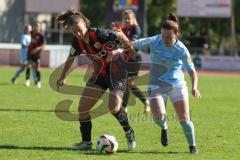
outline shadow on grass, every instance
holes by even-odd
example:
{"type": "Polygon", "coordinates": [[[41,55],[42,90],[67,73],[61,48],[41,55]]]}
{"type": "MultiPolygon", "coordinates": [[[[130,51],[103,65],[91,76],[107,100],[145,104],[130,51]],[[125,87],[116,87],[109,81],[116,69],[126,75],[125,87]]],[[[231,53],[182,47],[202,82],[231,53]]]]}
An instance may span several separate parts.
{"type": "Polygon", "coordinates": [[[0,109],[0,113],[1,111],[6,112],[64,112],[69,113],[69,111],[62,111],[52,110],[48,110],[34,109],[35,110],[29,109],[6,109],[2,108],[4,109],[0,109]]]}
{"type": "MultiPolygon", "coordinates": [[[[149,150],[148,151],[144,150],[135,150],[131,151],[125,150],[117,150],[117,154],[122,154],[126,153],[135,154],[188,154],[188,152],[177,152],[171,151],[167,152],[152,150],[153,151],[149,150]]],[[[89,155],[100,155],[98,151],[96,150],[91,150],[89,151],[85,151],[84,154],[89,155]]]]}
{"type": "MultiPolygon", "coordinates": [[[[37,146],[29,146],[24,147],[11,145],[0,145],[0,150],[34,150],[51,151],[74,151],[78,152],[82,154],[89,155],[101,155],[98,151],[94,149],[92,150],[85,151],[81,151],[75,150],[70,147],[55,147],[37,146]]],[[[142,150],[136,150],[132,151],[124,150],[119,150],[118,149],[117,154],[129,153],[130,154],[190,154],[187,152],[179,152],[171,151],[167,152],[152,150],[153,151],[149,150],[146,151],[142,150]]],[[[103,156],[105,155],[103,154],[102,154],[103,156]]]]}
{"type": "Polygon", "coordinates": [[[22,146],[6,145],[0,145],[0,150],[6,149],[7,150],[44,150],[48,151],[46,150],[50,151],[48,150],[57,151],[59,150],[60,151],[64,150],[69,151],[67,150],[71,151],[75,151],[70,147],[54,147],[38,146],[31,146],[27,147],[29,146],[24,147],[22,146]]]}
{"type": "Polygon", "coordinates": [[[13,85],[11,82],[0,82],[0,86],[6,86],[13,85]]]}

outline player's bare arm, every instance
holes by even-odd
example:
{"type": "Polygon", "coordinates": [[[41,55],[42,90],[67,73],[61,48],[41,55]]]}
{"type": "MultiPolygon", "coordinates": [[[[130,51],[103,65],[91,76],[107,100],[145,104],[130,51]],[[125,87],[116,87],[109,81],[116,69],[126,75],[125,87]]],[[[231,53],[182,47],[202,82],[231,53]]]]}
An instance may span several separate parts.
{"type": "Polygon", "coordinates": [[[64,79],[65,79],[68,72],[74,61],[74,57],[70,57],[70,55],[67,59],[67,60],[65,64],[63,70],[59,79],[57,82],[57,87],[60,88],[62,87],[64,83],[64,79]]]}
{"type": "Polygon", "coordinates": [[[201,97],[201,95],[199,90],[198,89],[198,77],[196,71],[195,70],[193,71],[188,72],[189,75],[191,79],[192,89],[192,94],[193,96],[198,98],[199,100],[201,97]]]}
{"type": "Polygon", "coordinates": [[[117,40],[120,42],[122,48],[129,53],[129,58],[134,59],[135,59],[135,55],[136,57],[134,49],[131,43],[128,39],[124,34],[124,33],[120,31],[116,31],[117,40]]]}

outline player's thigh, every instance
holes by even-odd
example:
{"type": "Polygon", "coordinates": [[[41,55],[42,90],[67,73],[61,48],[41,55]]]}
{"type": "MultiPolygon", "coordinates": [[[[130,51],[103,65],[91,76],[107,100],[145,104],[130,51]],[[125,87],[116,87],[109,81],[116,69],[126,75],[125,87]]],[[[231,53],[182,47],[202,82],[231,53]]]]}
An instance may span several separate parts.
{"type": "Polygon", "coordinates": [[[124,93],[123,91],[111,91],[109,95],[108,106],[109,109],[111,113],[115,114],[116,113],[119,111],[121,106],[122,100],[124,93]]]}
{"type": "Polygon", "coordinates": [[[173,89],[172,93],[170,95],[171,100],[173,104],[178,118],[180,122],[184,122],[189,120],[190,119],[189,106],[188,90],[186,86],[187,85],[182,85],[173,89]]]}
{"type": "Polygon", "coordinates": [[[100,89],[100,87],[96,86],[86,86],[83,91],[81,96],[79,104],[79,108],[78,110],[80,115],[82,114],[89,113],[89,112],[91,109],[97,102],[102,96],[104,94],[104,90],[100,89]]]}

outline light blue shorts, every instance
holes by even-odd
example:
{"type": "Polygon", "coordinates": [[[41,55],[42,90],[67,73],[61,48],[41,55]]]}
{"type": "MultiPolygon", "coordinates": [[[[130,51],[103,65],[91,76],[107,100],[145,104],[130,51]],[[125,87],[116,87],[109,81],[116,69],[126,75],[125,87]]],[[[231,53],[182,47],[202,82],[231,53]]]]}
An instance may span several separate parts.
{"type": "Polygon", "coordinates": [[[188,89],[186,85],[186,83],[185,83],[183,84],[169,88],[163,92],[161,92],[161,88],[157,88],[156,86],[156,88],[152,87],[149,89],[149,99],[159,98],[164,100],[165,104],[166,104],[168,98],[168,96],[173,104],[178,101],[183,101],[187,100],[188,102],[188,89]]]}
{"type": "Polygon", "coordinates": [[[28,64],[28,57],[27,48],[23,49],[21,49],[20,54],[20,63],[23,64],[28,64]]]}

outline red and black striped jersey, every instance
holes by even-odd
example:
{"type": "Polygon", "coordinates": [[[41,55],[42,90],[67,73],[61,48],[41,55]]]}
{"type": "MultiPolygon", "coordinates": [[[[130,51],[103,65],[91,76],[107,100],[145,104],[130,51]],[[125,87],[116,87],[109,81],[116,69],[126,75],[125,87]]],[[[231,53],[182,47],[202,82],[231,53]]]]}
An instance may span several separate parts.
{"type": "MultiPolygon", "coordinates": [[[[141,30],[139,26],[130,26],[132,27],[128,27],[122,28],[122,31],[129,40],[132,41],[137,40],[135,39],[139,38],[140,34],[141,34],[141,30]]],[[[141,55],[137,53],[137,50],[134,51],[136,51],[135,54],[136,54],[135,59],[128,59],[130,63],[131,62],[136,62],[141,61],[141,55]]]]}
{"type": "MultiPolygon", "coordinates": [[[[28,48],[28,54],[31,56],[33,56],[33,55],[32,51],[36,48],[44,44],[45,42],[45,40],[43,34],[40,32],[36,33],[32,33],[31,36],[31,42],[28,48]]],[[[34,54],[34,56],[36,56],[40,56],[40,52],[41,52],[40,50],[39,52],[34,54]]]]}
{"type": "Polygon", "coordinates": [[[106,62],[106,58],[109,52],[118,48],[119,44],[119,42],[116,37],[116,31],[105,29],[90,28],[88,34],[89,32],[89,42],[88,44],[83,41],[80,39],[75,37],[72,42],[69,56],[74,57],[72,56],[77,56],[83,54],[85,54],[92,62],[93,60],[94,73],[102,75],[100,76],[104,76],[109,73],[107,69],[109,63],[106,62]]]}

